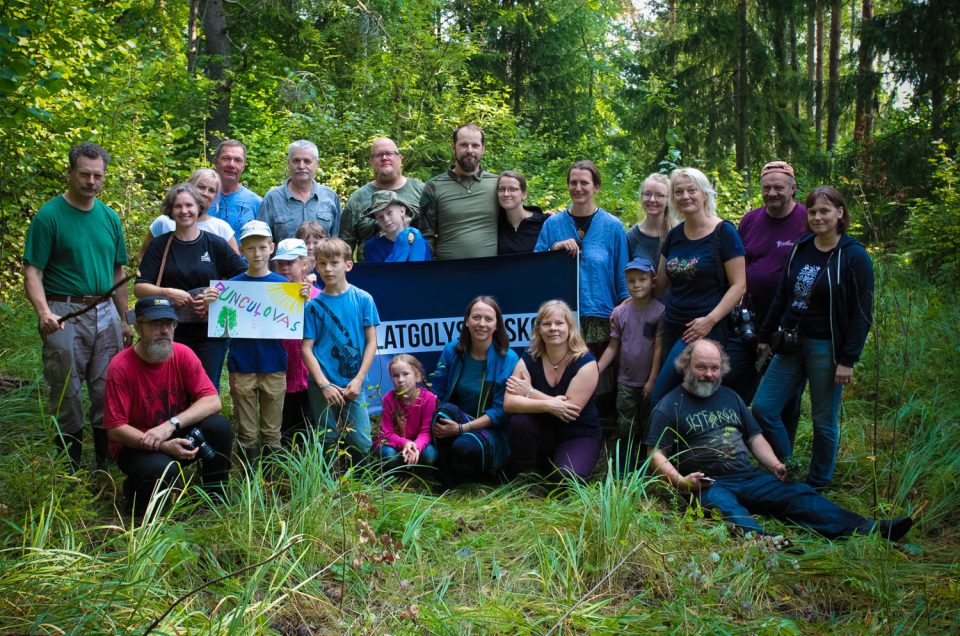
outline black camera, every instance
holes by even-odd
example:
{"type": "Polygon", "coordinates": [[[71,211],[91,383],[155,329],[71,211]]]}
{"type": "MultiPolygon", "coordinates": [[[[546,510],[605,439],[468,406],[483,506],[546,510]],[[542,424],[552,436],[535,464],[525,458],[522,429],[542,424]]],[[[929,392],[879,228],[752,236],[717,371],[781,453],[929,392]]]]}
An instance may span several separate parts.
{"type": "Polygon", "coordinates": [[[741,339],[745,344],[751,344],[756,342],[757,336],[753,322],[754,318],[754,313],[741,305],[737,305],[732,311],[730,316],[733,333],[741,339]]]}
{"type": "Polygon", "coordinates": [[[190,443],[190,449],[198,449],[197,459],[204,461],[209,461],[214,459],[216,453],[212,447],[208,444],[199,427],[193,427],[184,438],[190,443]]]}
{"type": "Polygon", "coordinates": [[[771,349],[775,354],[788,355],[794,353],[799,350],[804,341],[797,327],[791,328],[781,328],[771,336],[771,349]]]}

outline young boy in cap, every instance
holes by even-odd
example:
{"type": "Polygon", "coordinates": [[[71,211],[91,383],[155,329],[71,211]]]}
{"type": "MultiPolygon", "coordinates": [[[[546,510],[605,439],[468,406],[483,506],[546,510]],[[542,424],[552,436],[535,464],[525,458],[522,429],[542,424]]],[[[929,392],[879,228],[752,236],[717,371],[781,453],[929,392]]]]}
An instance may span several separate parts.
{"type": "MultiPolygon", "coordinates": [[[[250,466],[259,459],[261,439],[265,454],[280,449],[283,401],[286,390],[287,353],[281,341],[276,339],[246,338],[232,338],[228,357],[228,371],[241,454],[250,466]]],[[[287,283],[287,279],[269,269],[270,258],[275,247],[269,227],[264,221],[254,220],[243,224],[240,233],[241,252],[248,262],[248,271],[229,280],[242,282],[287,283]]],[[[211,287],[205,291],[205,302],[210,303],[219,297],[218,289],[211,287]]]]}
{"type": "MultiPolygon", "coordinates": [[[[285,339],[281,341],[287,353],[288,361],[286,376],[286,392],[283,405],[281,433],[285,446],[291,446],[297,433],[304,433],[312,418],[307,390],[308,373],[303,362],[301,348],[302,340],[285,339]]],[[[305,241],[298,238],[283,239],[277,246],[276,253],[272,259],[277,273],[286,278],[289,282],[304,283],[308,272],[312,267],[309,262],[308,249],[305,241]]],[[[305,300],[310,300],[321,292],[310,283],[300,291],[305,300]]]]}
{"type": "Polygon", "coordinates": [[[365,261],[370,262],[393,262],[426,261],[432,260],[429,244],[417,228],[408,227],[411,220],[407,206],[398,196],[395,191],[383,190],[374,192],[371,205],[365,214],[373,217],[381,234],[364,242],[365,261]]]}
{"type": "MultiPolygon", "coordinates": [[[[651,406],[649,398],[662,363],[662,339],[664,306],[652,297],[656,274],[656,266],[647,257],[637,257],[626,265],[625,274],[630,300],[615,308],[611,318],[611,339],[598,363],[601,374],[620,353],[617,400],[620,467],[623,471],[635,469],[634,458],[638,456],[632,449],[641,444],[645,437],[651,406]]],[[[646,456],[646,446],[639,446],[641,462],[646,456]]]]}

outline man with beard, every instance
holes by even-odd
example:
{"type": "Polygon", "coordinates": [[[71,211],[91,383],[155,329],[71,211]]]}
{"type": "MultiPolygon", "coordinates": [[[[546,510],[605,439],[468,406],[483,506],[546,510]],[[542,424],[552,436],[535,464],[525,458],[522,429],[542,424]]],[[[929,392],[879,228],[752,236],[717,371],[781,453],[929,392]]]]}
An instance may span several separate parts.
{"type": "MultiPolygon", "coordinates": [[[[808,231],[805,206],[794,199],[797,188],[793,166],[783,161],[772,161],[761,169],[760,183],[764,206],[752,210],[743,216],[738,229],[744,244],[747,280],[747,291],[743,305],[754,313],[753,326],[756,333],[765,319],[778,287],[785,263],[796,240],[808,231]]],[[[749,404],[759,384],[759,371],[757,367],[756,338],[749,339],[734,333],[728,341],[727,350],[733,371],[726,379],[726,385],[733,389],[749,404]]],[[[795,432],[800,413],[800,398],[803,392],[802,386],[795,399],[790,402],[784,416],[789,430],[795,432]]]]}
{"type": "Polygon", "coordinates": [[[181,465],[200,460],[200,486],[214,494],[220,494],[229,472],[233,436],[229,421],[220,414],[221,404],[218,394],[197,357],[188,347],[172,341],[177,319],[172,302],[164,297],[154,296],[140,299],[135,307],[138,342],[132,347],[124,350],[111,361],[107,374],[104,425],[108,432],[111,454],[128,478],[124,485],[124,491],[136,514],[144,511],[155,487],[181,486],[181,465]]]}
{"type": "Polygon", "coordinates": [[[650,450],[650,463],[654,470],[681,492],[693,493],[704,508],[716,508],[737,533],[766,534],[752,514],[763,514],[794,523],[829,538],[836,538],[876,532],[893,542],[899,540],[912,527],[912,518],[904,516],[891,520],[869,520],[834,504],[806,484],[786,481],[787,468],[776,456],[741,398],[731,389],[721,386],[722,377],[729,369],[729,361],[719,344],[709,339],[701,339],[687,346],[676,361],[677,370],[684,375],[683,384],[670,392],[655,406],[647,440],[650,450]],[[748,459],[751,453],[768,472],[755,468],[748,459]],[[667,456],[675,458],[676,468],[667,456]]]}
{"type": "Polygon", "coordinates": [[[417,226],[434,247],[433,252],[439,260],[496,256],[497,249],[498,204],[496,194],[497,175],[483,170],[480,164],[484,151],[484,133],[478,125],[470,123],[457,127],[452,136],[455,163],[446,173],[436,176],[425,185],[420,201],[420,216],[417,226]]]}
{"type": "Polygon", "coordinates": [[[236,139],[226,139],[217,146],[214,156],[214,168],[221,180],[221,190],[209,207],[208,214],[227,222],[237,235],[245,223],[256,218],[261,201],[261,197],[240,183],[240,178],[246,168],[246,146],[236,139]]]}
{"type": "Polygon", "coordinates": [[[306,221],[315,221],[323,227],[327,236],[339,236],[341,224],[341,205],[339,197],[330,187],[315,182],[318,165],[318,147],[308,140],[296,140],[289,145],[287,166],[290,176],[284,184],[273,188],[265,194],[256,218],[267,223],[271,230],[274,242],[278,243],[285,239],[294,238],[298,228],[306,221]]]}
{"type": "Polygon", "coordinates": [[[372,216],[363,214],[371,208],[373,194],[378,191],[393,191],[407,208],[415,223],[419,212],[419,202],[424,186],[422,181],[404,176],[402,166],[403,157],[394,141],[388,138],[383,137],[374,139],[371,148],[370,161],[374,174],[374,179],[352,193],[346,204],[341,225],[340,236],[352,249],[357,248],[357,262],[364,260],[363,247],[365,241],[376,236],[377,226],[372,216]]]}
{"type": "Polygon", "coordinates": [[[48,415],[55,416],[58,426],[57,445],[66,450],[73,470],[80,468],[83,421],[82,382],[86,382],[89,395],[89,420],[92,428],[97,465],[101,467],[107,460],[107,438],[102,426],[105,375],[111,358],[133,339],[127,320],[127,288],[122,284],[112,295],[103,295],[124,278],[123,265],[128,261],[120,216],[97,198],[103,187],[110,156],[101,146],[85,141],[69,151],[68,186],[66,191],[43,205],[30,223],[23,256],[26,294],[39,319],[38,327],[43,343],[43,373],[49,389],[48,415]],[[62,317],[81,312],[67,321],[62,317]]]}

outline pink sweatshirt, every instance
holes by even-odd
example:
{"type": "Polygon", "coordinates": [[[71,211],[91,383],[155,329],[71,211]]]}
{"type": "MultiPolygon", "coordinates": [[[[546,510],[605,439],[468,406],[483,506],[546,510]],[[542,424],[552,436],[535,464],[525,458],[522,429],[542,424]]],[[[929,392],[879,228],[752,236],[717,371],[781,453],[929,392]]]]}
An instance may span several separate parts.
{"type": "Polygon", "coordinates": [[[409,405],[400,399],[393,389],[382,398],[381,431],[381,438],[380,443],[400,451],[408,441],[414,441],[419,450],[423,451],[431,440],[431,421],[437,406],[437,396],[425,388],[421,388],[418,397],[409,405]],[[398,409],[406,412],[406,419],[404,435],[400,436],[396,432],[393,421],[393,415],[398,409]]]}

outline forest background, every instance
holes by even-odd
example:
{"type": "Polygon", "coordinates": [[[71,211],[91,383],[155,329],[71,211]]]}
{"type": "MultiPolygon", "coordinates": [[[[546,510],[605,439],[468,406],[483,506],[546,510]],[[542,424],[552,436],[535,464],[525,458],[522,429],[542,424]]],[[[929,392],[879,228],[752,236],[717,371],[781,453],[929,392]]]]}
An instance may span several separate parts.
{"type": "Polygon", "coordinates": [[[949,0],[677,0],[641,2],[606,0],[73,0],[0,0],[0,312],[5,436],[1,444],[0,629],[13,631],[146,631],[150,620],[201,582],[211,585],[175,607],[162,629],[241,633],[314,631],[547,632],[621,633],[667,627],[691,631],[949,631],[960,594],[956,525],[960,522],[958,409],[960,243],[960,3],[949,0]],[[52,433],[39,407],[39,346],[22,290],[22,251],[28,223],[41,204],[65,188],[66,151],[78,141],[95,140],[114,155],[102,197],[123,219],[131,252],[158,210],[163,191],[209,161],[211,150],[225,136],[240,138],[249,148],[244,184],[261,194],[284,180],[286,144],[303,137],[320,146],[320,179],[345,197],[370,178],[369,141],[380,134],[394,138],[403,152],[405,173],[426,180],[451,164],[450,132],[470,120],[486,130],[485,169],[516,169],[528,176],[531,201],[548,209],[566,205],[565,171],[574,159],[596,160],[605,179],[598,202],[628,224],[637,219],[639,184],[648,173],[690,164],[706,171],[717,185],[719,215],[734,221],[759,202],[758,168],[771,159],[788,159],[797,169],[798,198],[820,183],[839,186],[850,202],[855,234],[868,244],[878,269],[877,320],[854,386],[845,397],[845,431],[836,498],[866,514],[918,514],[913,549],[896,551],[878,542],[804,542],[807,554],[793,558],[727,539],[721,526],[678,515],[642,475],[626,481],[607,475],[588,485],[532,497],[526,486],[434,499],[385,477],[372,484],[339,476],[319,455],[292,458],[282,467],[282,489],[262,489],[262,474],[243,476],[230,508],[200,512],[190,500],[175,501],[171,517],[135,526],[115,515],[115,475],[62,476],[47,451],[52,433]]]}

